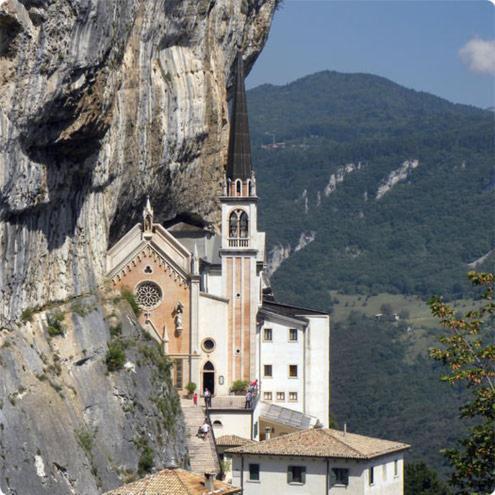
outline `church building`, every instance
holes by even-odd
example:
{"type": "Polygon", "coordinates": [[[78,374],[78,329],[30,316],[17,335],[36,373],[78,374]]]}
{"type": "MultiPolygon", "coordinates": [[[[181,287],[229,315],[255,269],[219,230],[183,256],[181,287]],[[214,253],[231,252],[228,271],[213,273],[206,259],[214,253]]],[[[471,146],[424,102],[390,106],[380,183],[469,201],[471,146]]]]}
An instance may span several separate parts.
{"type": "MultiPolygon", "coordinates": [[[[265,234],[258,230],[257,217],[258,200],[255,175],[252,167],[243,63],[240,53],[236,62],[236,76],[232,109],[227,167],[221,197],[221,223],[219,232],[190,220],[182,220],[163,225],[155,222],[153,209],[148,200],[143,212],[143,220],[129,231],[107,252],[107,275],[116,289],[126,288],[133,292],[141,308],[140,323],[160,344],[173,362],[173,381],[180,393],[190,381],[196,383],[201,394],[207,388],[215,398],[228,397],[234,381],[259,381],[255,417],[273,418],[275,425],[278,417],[293,413],[299,423],[329,425],[329,354],[330,338],[329,317],[325,313],[280,303],[274,299],[264,270],[266,265],[265,234]]],[[[264,429],[261,423],[250,433],[250,438],[260,438],[264,429]]]]}

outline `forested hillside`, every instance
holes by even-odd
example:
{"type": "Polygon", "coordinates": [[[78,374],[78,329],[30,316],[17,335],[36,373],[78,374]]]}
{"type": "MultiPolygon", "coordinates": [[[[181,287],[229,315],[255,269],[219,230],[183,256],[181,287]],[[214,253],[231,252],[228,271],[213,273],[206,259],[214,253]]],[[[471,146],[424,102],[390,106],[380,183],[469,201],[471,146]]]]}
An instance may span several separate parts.
{"type": "MultiPolygon", "coordinates": [[[[329,307],[329,289],[365,294],[383,292],[417,294],[428,297],[434,292],[457,298],[470,290],[465,278],[468,266],[495,248],[493,228],[495,185],[494,158],[494,116],[492,112],[454,104],[431,95],[410,90],[377,76],[321,72],[280,87],[265,85],[249,91],[252,136],[261,202],[261,225],[266,229],[271,250],[281,245],[290,256],[273,275],[272,281],[279,295],[299,303],[329,307]],[[279,147],[260,148],[273,142],[273,135],[279,147]]],[[[485,265],[495,258],[488,256],[485,265]]]]}
{"type": "MultiPolygon", "coordinates": [[[[494,112],[451,103],[431,95],[410,90],[373,75],[320,72],[281,87],[264,85],[249,91],[250,121],[261,208],[261,227],[267,232],[273,285],[276,296],[298,304],[335,310],[332,326],[332,413],[341,428],[346,421],[351,431],[412,442],[412,458],[423,459],[445,474],[440,448],[453,444],[463,430],[457,411],[463,392],[438,381],[442,369],[426,355],[438,332],[414,295],[426,300],[434,293],[457,299],[473,297],[465,272],[471,269],[490,269],[495,259],[494,212],[495,197],[494,112]],[[403,293],[403,313],[399,322],[374,318],[376,301],[391,302],[398,313],[403,293]]],[[[465,310],[470,301],[458,301],[459,310],[465,310]]]]}

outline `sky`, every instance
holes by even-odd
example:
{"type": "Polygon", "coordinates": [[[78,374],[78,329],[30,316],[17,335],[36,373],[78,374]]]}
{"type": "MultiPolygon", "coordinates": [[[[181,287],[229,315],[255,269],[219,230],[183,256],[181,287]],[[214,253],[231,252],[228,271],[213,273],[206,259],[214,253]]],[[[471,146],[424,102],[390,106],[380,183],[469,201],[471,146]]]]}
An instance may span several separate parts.
{"type": "Polygon", "coordinates": [[[264,83],[285,84],[306,75],[323,70],[371,73],[385,77],[406,87],[435,94],[456,103],[464,103],[484,108],[495,107],[495,5],[489,0],[416,0],[412,1],[402,0],[377,1],[373,0],[284,0],[280,9],[276,12],[267,44],[258,59],[247,80],[247,86],[251,88],[264,83]]]}

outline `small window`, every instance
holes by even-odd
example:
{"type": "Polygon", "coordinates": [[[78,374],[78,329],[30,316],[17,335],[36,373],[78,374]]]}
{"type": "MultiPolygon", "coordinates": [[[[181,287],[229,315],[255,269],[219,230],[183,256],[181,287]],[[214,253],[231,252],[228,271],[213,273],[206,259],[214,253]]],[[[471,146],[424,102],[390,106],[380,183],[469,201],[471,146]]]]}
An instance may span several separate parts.
{"type": "Polygon", "coordinates": [[[237,194],[240,194],[241,192],[241,182],[242,181],[238,180],[236,182],[236,190],[237,194]]]}
{"type": "Polygon", "coordinates": [[[289,341],[292,342],[297,342],[298,340],[298,334],[297,329],[293,328],[292,328],[290,329],[289,330],[289,341]]]}
{"type": "Polygon", "coordinates": [[[272,392],[264,392],[264,400],[268,401],[272,401],[272,392]]]}
{"type": "Polygon", "coordinates": [[[382,472],[383,480],[386,481],[387,479],[387,464],[383,464],[382,467],[382,472]]]}
{"type": "Polygon", "coordinates": [[[303,484],[305,483],[306,471],[306,467],[304,466],[289,466],[288,469],[288,478],[287,480],[289,484],[303,484]]]}
{"type": "Polygon", "coordinates": [[[298,398],[298,396],[297,392],[289,392],[289,401],[292,402],[297,402],[298,398]]]}
{"type": "Polygon", "coordinates": [[[260,465],[258,464],[249,464],[249,480],[252,481],[259,481],[260,479],[260,465]]]}
{"type": "Polygon", "coordinates": [[[271,342],[273,337],[271,328],[264,328],[263,339],[266,342],[271,342]]]}
{"type": "Polygon", "coordinates": [[[297,378],[298,376],[298,366],[296,365],[289,365],[289,377],[292,378],[297,378]]]}
{"type": "Polygon", "coordinates": [[[374,483],[374,468],[373,466],[369,468],[369,485],[373,485],[374,483]]]}
{"type": "Polygon", "coordinates": [[[272,365],[264,365],[264,377],[271,378],[273,375],[272,369],[272,365]]]}
{"type": "Polygon", "coordinates": [[[277,391],[276,396],[277,401],[285,401],[285,392],[278,392],[277,391]]]}
{"type": "Polygon", "coordinates": [[[147,265],[144,270],[144,273],[150,274],[154,272],[153,271],[151,267],[152,266],[147,265]]]}
{"type": "Polygon", "coordinates": [[[399,476],[398,460],[394,460],[394,475],[395,477],[399,476]]]}
{"type": "Polygon", "coordinates": [[[337,485],[341,485],[348,486],[349,482],[349,470],[344,468],[332,468],[333,480],[333,484],[337,485]]]}
{"type": "Polygon", "coordinates": [[[222,422],[219,420],[215,420],[213,423],[213,427],[216,428],[222,428],[223,426],[222,422]]]}

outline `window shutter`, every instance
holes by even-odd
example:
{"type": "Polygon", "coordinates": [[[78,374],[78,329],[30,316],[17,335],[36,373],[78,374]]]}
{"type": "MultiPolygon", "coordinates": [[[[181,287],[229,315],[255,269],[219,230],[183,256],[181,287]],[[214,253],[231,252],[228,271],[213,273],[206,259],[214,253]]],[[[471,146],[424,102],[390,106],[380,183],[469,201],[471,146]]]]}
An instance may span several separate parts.
{"type": "Polygon", "coordinates": [[[337,480],[335,469],[330,469],[330,485],[332,486],[336,484],[337,480]]]}

